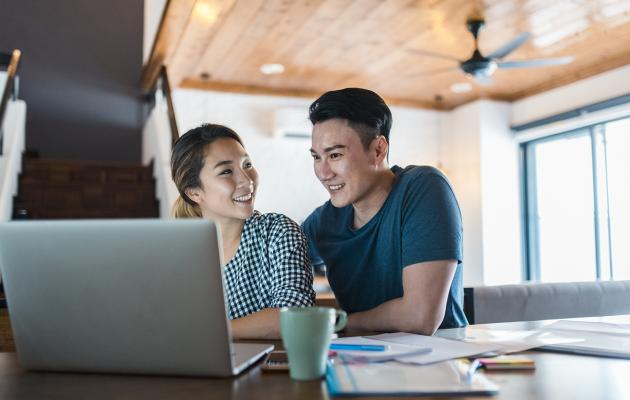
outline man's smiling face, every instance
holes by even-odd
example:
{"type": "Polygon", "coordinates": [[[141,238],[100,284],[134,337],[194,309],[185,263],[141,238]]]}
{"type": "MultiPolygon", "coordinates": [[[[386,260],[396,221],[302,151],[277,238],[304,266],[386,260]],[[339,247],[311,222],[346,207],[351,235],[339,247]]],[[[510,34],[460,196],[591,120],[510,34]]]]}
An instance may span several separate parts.
{"type": "Polygon", "coordinates": [[[347,120],[341,119],[332,119],[317,123],[313,126],[311,154],[314,160],[314,170],[317,177],[330,194],[331,202],[335,207],[344,207],[348,205],[358,203],[370,194],[374,171],[374,161],[371,156],[370,151],[365,149],[357,132],[349,126],[347,120]]]}

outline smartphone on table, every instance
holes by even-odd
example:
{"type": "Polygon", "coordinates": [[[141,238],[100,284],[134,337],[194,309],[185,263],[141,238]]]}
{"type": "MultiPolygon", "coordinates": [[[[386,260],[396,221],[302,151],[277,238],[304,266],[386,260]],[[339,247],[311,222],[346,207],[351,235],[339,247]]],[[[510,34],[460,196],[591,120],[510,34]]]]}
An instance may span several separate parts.
{"type": "Polygon", "coordinates": [[[262,370],[269,372],[281,372],[289,370],[289,366],[288,359],[286,351],[274,351],[268,354],[262,365],[262,370]]]}

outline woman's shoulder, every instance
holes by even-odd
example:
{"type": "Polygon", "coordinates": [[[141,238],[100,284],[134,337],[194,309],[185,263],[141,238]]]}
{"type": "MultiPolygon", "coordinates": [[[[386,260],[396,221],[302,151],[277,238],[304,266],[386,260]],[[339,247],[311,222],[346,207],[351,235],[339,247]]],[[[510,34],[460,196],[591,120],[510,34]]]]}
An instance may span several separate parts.
{"type": "Polygon", "coordinates": [[[287,216],[279,213],[261,213],[256,211],[252,217],[250,217],[249,222],[255,230],[261,233],[264,232],[268,235],[270,239],[276,236],[295,235],[303,235],[302,231],[298,224],[287,216]]]}

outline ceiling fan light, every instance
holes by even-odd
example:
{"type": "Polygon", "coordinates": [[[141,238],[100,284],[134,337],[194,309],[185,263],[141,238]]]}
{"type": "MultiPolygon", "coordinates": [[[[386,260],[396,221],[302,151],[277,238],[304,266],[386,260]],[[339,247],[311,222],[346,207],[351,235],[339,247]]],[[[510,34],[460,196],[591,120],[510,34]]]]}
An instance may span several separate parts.
{"type": "Polygon", "coordinates": [[[263,74],[268,75],[272,75],[284,73],[285,69],[284,65],[277,63],[269,63],[267,64],[263,64],[260,66],[260,70],[263,74]]]}
{"type": "Polygon", "coordinates": [[[458,82],[460,83],[455,83],[450,86],[450,88],[451,92],[456,93],[463,93],[468,92],[472,90],[472,86],[470,83],[466,82],[458,82]]]}

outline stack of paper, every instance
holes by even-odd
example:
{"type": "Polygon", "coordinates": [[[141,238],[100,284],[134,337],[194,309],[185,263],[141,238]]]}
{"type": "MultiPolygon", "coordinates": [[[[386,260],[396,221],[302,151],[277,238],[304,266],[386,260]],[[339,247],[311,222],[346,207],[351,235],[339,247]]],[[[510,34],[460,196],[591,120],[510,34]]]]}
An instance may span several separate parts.
{"type": "Polygon", "coordinates": [[[573,321],[563,320],[547,325],[543,329],[556,335],[574,339],[580,339],[580,341],[569,343],[550,344],[543,347],[543,349],[556,351],[619,358],[630,359],[630,325],[626,324],[619,324],[600,322],[593,322],[573,321]]]}
{"type": "Polygon", "coordinates": [[[466,336],[461,339],[469,343],[486,344],[493,344],[498,347],[497,353],[501,354],[505,354],[525,351],[531,349],[550,345],[580,342],[584,339],[570,336],[557,334],[557,332],[540,330],[499,330],[468,327],[466,336]]]}

